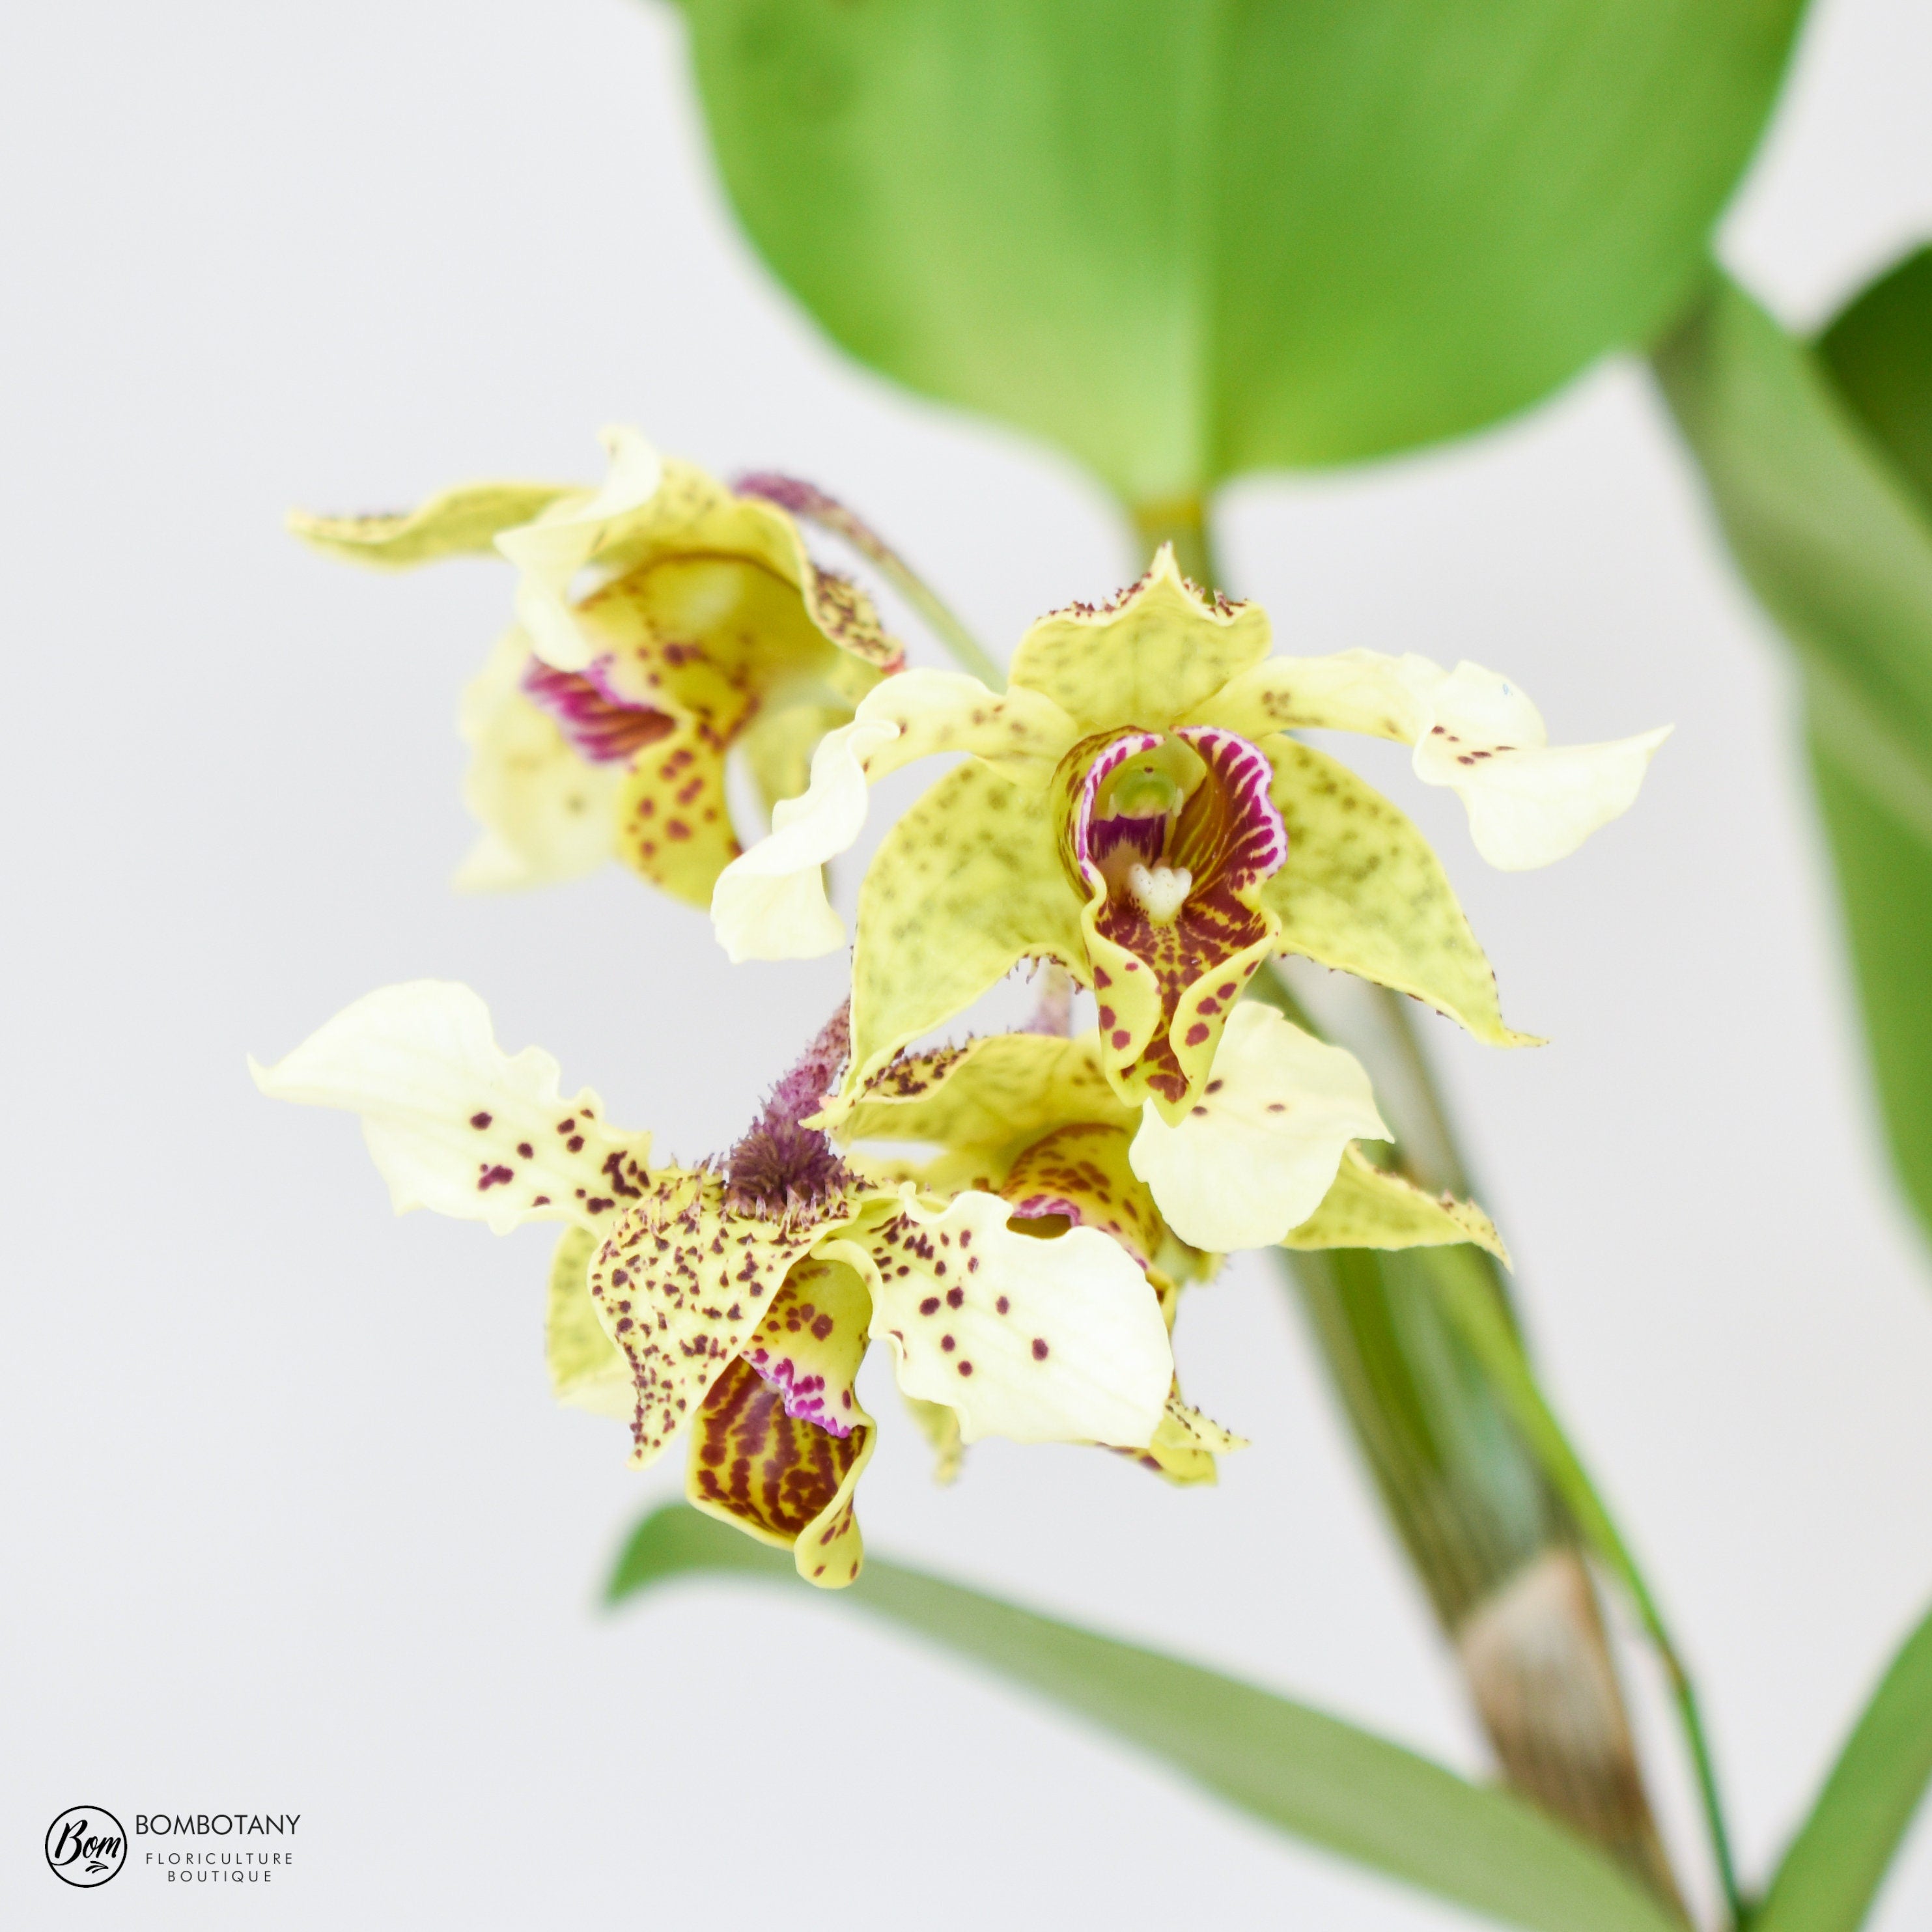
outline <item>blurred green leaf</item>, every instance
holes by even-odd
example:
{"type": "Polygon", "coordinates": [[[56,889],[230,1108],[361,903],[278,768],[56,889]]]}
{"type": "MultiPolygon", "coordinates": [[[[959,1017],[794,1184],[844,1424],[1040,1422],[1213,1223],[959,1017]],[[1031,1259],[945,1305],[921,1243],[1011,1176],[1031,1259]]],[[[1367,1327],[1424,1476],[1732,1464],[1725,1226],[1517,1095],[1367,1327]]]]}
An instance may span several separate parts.
{"type": "Polygon", "coordinates": [[[835,338],[859,358],[912,388],[1009,421],[1073,452],[1130,503],[1154,511],[1242,471],[1352,460],[1466,431],[1532,402],[1614,344],[1649,338],[1694,292],[1709,229],[1751,150],[1775,94],[1802,0],[682,0],[715,148],[736,211],[766,259],[835,338]]]}
{"type": "MultiPolygon", "coordinates": [[[[1470,1784],[1417,1755],[1334,1718],[1208,1670],[1045,1618],[919,1572],[869,1558],[860,1582],[837,1596],[986,1664],[1136,1744],[1246,1811],[1294,1836],[1506,1924],[1547,1932],[1683,1932],[1643,1892],[1588,1846],[1514,1797],[1470,1784]]],[[[646,1516],[630,1539],[608,1587],[612,1602],[681,1574],[734,1572],[800,1588],[790,1558],[682,1504],[669,1504],[646,1516]]]]}
{"type": "Polygon", "coordinates": [[[1702,468],[1732,548],[1748,579],[1799,651],[1814,764],[1844,899],[1876,1078],[1898,1169],[1922,1220],[1932,1228],[1932,274],[1923,255],[1904,265],[1857,302],[1815,350],[1792,338],[1736,285],[1723,280],[1654,357],[1664,389],[1702,468]]]}
{"type": "Polygon", "coordinates": [[[1880,1886],[1932,1776],[1932,1615],[1928,1615],[1903,1646],[1852,1731],[1816,1803],[1786,1852],[1762,1906],[1750,1920],[1750,1932],[1853,1932],[1864,1922],[1880,1886]]]}

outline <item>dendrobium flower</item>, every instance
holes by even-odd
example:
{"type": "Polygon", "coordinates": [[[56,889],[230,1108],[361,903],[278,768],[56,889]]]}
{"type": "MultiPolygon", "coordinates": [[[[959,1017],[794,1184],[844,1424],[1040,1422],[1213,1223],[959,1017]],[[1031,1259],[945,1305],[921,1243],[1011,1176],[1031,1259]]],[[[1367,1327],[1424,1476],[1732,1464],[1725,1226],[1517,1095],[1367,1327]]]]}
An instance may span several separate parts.
{"type": "Polygon", "coordinates": [[[496,1046],[483,1001],[462,986],[425,981],[381,990],[350,1006],[256,1082],[271,1096],[356,1112],[398,1212],[422,1205],[504,1232],[531,1220],[566,1223],[551,1271],[551,1363],[562,1392],[598,1407],[621,1397],[640,1468],[684,1438],[689,1499],[766,1541],[793,1549],[800,1574],[826,1587],[850,1582],[862,1562],[852,1496],[874,1443],[874,1422],[858,1403],[854,1378],[870,1341],[885,1342],[902,1393],[948,1415],[961,1440],[1081,1441],[1144,1453],[1168,1417],[1173,1362],[1158,1294],[1130,1252],[1094,1225],[1068,1225],[1045,1238],[1015,1228],[1010,1203],[994,1190],[879,1181],[852,1171],[803,1119],[824,1096],[847,1053],[843,1014],[774,1094],[764,1116],[722,1164],[650,1166],[649,1136],[612,1128],[595,1094],[562,1098],[557,1063],[534,1047],[510,1058],[496,1046]]]}
{"type": "Polygon", "coordinates": [[[1259,607],[1203,597],[1163,549],[1142,580],[1106,607],[1072,606],[1036,622],[1020,642],[1004,694],[963,674],[914,670],[880,685],[815,751],[809,789],[775,813],[773,834],[724,869],[712,901],[715,927],[733,959],[802,957],[835,948],[844,932],[825,898],[820,868],[858,836],[871,782],[930,752],[968,753],[894,824],[870,864],[860,891],[853,977],[853,1058],[840,1104],[847,1106],[903,1047],[962,1011],[1024,958],[1055,958],[1097,998],[1102,1067],[1114,1094],[1179,1130],[1207,1094],[1222,1034],[1252,974],[1271,953],[1296,953],[1418,997],[1494,1044],[1527,1043],[1503,1024],[1492,972],[1426,841],[1396,808],[1334,760],[1288,734],[1303,728],[1349,730],[1409,743],[1417,776],[1462,798],[1479,851],[1500,867],[1529,868],[1560,858],[1631,803],[1663,730],[1594,747],[1553,748],[1529,701],[1494,672],[1356,650],[1311,658],[1269,657],[1269,622],[1259,607]]]}
{"type": "Polygon", "coordinates": [[[464,796],[485,832],[458,874],[459,883],[481,889],[534,884],[580,875],[615,855],[676,896],[705,906],[719,872],[740,850],[725,802],[726,755],[740,750],[768,809],[805,788],[813,748],[902,658],[861,589],[815,566],[793,519],[766,501],[734,495],[692,466],[659,457],[634,430],[606,431],[610,472],[602,490],[517,482],[472,484],[443,493],[410,513],[338,519],[296,514],[290,527],[320,550],[385,568],[494,550],[518,568],[514,622],[464,695],[459,722],[472,754],[464,796]]]}
{"type": "MultiPolygon", "coordinates": [[[[960,1189],[1004,1196],[1016,1219],[1046,1228],[1089,1226],[1111,1236],[1146,1270],[1172,1330],[1183,1287],[1212,1276],[1227,1250],[1279,1244],[1294,1249],[1394,1248],[1473,1242],[1508,1260],[1492,1222],[1473,1204],[1427,1193],[1364,1157],[1355,1138],[1387,1138],[1360,1067],[1346,1052],[1315,1042],[1272,1010],[1248,1000],[1230,1019],[1220,1072],[1178,1127],[1120,1099],[1107,1077],[1104,1046],[1096,1032],[1068,1039],[1032,1031],[988,1036],[894,1060],[839,1117],[837,1133],[849,1165],[884,1184],[908,1180],[939,1196],[960,1189]],[[934,1150],[916,1160],[881,1157],[856,1142],[922,1142],[934,1150]]],[[[1241,1443],[1180,1402],[1177,1384],[1166,1419],[1141,1459],[1179,1483],[1214,1480],[1215,1455],[1241,1443]]]]}

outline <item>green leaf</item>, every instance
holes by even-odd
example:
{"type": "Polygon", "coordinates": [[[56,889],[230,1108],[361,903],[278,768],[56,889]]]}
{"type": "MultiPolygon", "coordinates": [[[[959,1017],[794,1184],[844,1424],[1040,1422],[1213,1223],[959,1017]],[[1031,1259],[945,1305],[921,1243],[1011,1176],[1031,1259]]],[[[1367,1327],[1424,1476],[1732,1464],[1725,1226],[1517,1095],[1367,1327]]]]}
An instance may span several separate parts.
{"type": "Polygon", "coordinates": [[[1816,1804],[1784,1856],[1762,1906],[1750,1920],[1750,1932],[1852,1932],[1864,1922],[1892,1858],[1932,1777],[1932,1615],[1928,1615],[1903,1645],[1849,1738],[1816,1804]]]}
{"type": "Polygon", "coordinates": [[[1876,1075],[1896,1164],[1910,1198],[1932,1229],[1932,1013],[1923,992],[1932,962],[1932,272],[1921,256],[1861,299],[1815,350],[1792,338],[1736,286],[1723,280],[1654,358],[1666,394],[1702,466],[1730,544],[1747,578],[1800,653],[1814,762],[1850,930],[1876,1075]]]}
{"type": "MultiPolygon", "coordinates": [[[[1040,1616],[937,1578],[872,1558],[844,1598],[986,1665],[1136,1743],[1244,1810],[1294,1836],[1506,1924],[1548,1932],[1682,1932],[1640,1888],[1582,1841],[1510,1795],[1471,1784],[1418,1756],[1334,1718],[1204,1669],[1040,1616]]],[[[608,1591],[613,1602],[679,1575],[724,1571],[797,1586],[789,1559],[680,1504],[669,1504],[643,1520],[623,1552],[608,1591]]]]}
{"type": "Polygon", "coordinates": [[[1802,0],[684,0],[700,90],[727,188],[754,242],[823,326],[856,356],[912,388],[1006,420],[1064,446],[1150,515],[1244,470],[1347,460],[1466,431],[1532,402],[1614,344],[1649,338],[1694,291],[1708,232],[1756,140],[1782,73],[1802,0]]]}

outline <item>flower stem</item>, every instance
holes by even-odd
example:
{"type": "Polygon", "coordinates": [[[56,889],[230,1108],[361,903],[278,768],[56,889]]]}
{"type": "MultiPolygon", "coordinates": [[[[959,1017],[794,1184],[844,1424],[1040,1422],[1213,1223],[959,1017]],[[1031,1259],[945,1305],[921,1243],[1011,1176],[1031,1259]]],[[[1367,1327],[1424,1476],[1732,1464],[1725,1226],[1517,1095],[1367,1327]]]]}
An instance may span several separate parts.
{"type": "Polygon", "coordinates": [[[937,640],[961,667],[996,691],[1004,689],[1006,674],[941,598],[880,536],[845,505],[808,482],[769,472],[740,476],[734,486],[740,494],[759,497],[836,536],[872,562],[919,614],[937,640]]]}
{"type": "MultiPolygon", "coordinates": [[[[1284,1252],[1282,1256],[1384,1506],[1457,1655],[1481,1720],[1510,1782],[1625,1864],[1680,1918],[1689,1918],[1655,1823],[1600,1612],[1582,1551],[1592,1540],[1558,1478],[1581,1471],[1573,1454],[1554,1468],[1546,1463],[1520,1382],[1534,1390],[1501,1274],[1478,1250],[1284,1252]],[[1438,1272],[1450,1256],[1457,1292],[1443,1294],[1438,1272]],[[1521,1374],[1499,1386],[1498,1370],[1510,1363],[1521,1374]]],[[[1466,1169],[1447,1105],[1400,995],[1379,992],[1358,1021],[1337,1033],[1366,1059],[1398,1070],[1404,1106],[1390,1108],[1400,1163],[1423,1185],[1466,1191],[1466,1169]]],[[[1184,570],[1206,590],[1220,588],[1208,527],[1199,505],[1144,506],[1134,517],[1144,542],[1172,541],[1184,570]]],[[[1706,1798],[1706,1818],[1735,1924],[1739,1912],[1726,1834],[1694,1695],[1678,1699],[1706,1798]]],[[[1286,980],[1271,966],[1257,976],[1251,990],[1306,1027],[1307,1020],[1286,980]]],[[[1690,1688],[1673,1646],[1664,1654],[1673,1681],[1690,1688]]],[[[1538,1394],[1535,1410],[1562,1440],[1538,1394]]]]}

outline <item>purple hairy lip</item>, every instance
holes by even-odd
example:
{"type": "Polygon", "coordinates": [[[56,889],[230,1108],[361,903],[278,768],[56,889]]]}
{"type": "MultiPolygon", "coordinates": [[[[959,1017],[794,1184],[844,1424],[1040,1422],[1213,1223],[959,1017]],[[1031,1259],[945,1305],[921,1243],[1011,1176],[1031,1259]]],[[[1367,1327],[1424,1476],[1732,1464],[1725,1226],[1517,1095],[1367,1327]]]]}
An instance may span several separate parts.
{"type": "Polygon", "coordinates": [[[526,694],[556,722],[568,742],[583,758],[592,763],[628,762],[640,750],[668,735],[676,722],[663,712],[621,698],[611,684],[606,668],[608,660],[597,660],[579,674],[561,670],[533,656],[523,673],[522,687],[526,694]]]}
{"type": "Polygon", "coordinates": [[[849,1055],[849,1001],[842,1005],[795,1065],[776,1085],[759,1118],[731,1150],[726,1163],[726,1202],[733,1211],[773,1216],[796,1209],[819,1208],[850,1184],[850,1175],[823,1132],[800,1124],[821,1107],[849,1055]]]}

